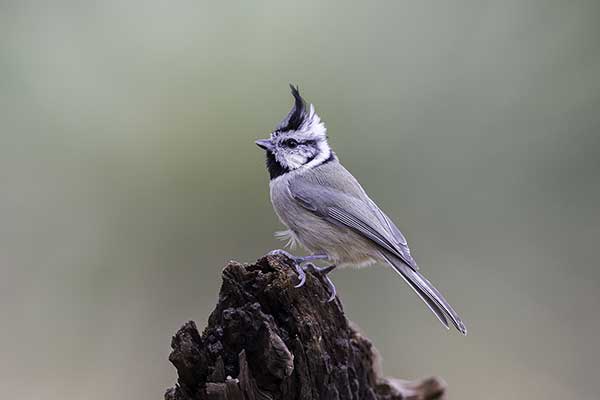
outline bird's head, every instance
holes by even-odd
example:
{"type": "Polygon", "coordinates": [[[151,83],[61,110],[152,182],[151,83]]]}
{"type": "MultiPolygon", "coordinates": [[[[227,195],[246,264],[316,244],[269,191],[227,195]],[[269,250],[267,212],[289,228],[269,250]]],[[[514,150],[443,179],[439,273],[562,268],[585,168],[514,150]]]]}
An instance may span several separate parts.
{"type": "Polygon", "coordinates": [[[324,124],[316,113],[312,104],[307,108],[306,103],[299,93],[298,88],[290,85],[292,94],[294,98],[294,104],[290,112],[277,126],[268,139],[262,139],[255,142],[258,146],[266,151],[267,157],[267,167],[272,179],[302,167],[310,168],[321,164],[334,155],[327,142],[326,129],[324,124]]]}

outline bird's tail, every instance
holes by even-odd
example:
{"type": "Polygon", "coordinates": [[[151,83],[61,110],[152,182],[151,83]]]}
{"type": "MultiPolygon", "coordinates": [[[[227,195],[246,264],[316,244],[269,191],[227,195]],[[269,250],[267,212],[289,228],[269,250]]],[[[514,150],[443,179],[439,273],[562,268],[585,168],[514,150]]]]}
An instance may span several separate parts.
{"type": "Polygon", "coordinates": [[[413,269],[398,258],[389,254],[384,256],[388,262],[394,269],[409,285],[426,304],[446,328],[449,328],[447,318],[449,318],[453,324],[463,335],[467,335],[467,328],[459,316],[442,295],[425,277],[416,270],[413,269]]]}

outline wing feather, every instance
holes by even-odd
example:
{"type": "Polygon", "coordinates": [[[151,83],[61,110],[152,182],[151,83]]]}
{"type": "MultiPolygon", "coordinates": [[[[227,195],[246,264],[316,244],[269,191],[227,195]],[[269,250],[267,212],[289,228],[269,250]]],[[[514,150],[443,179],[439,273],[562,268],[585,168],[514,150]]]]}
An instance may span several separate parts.
{"type": "Polygon", "coordinates": [[[323,180],[317,183],[298,177],[288,187],[290,194],[301,206],[328,221],[347,227],[375,243],[380,249],[383,256],[427,305],[445,327],[448,327],[448,316],[459,331],[466,335],[467,331],[464,324],[458,315],[437,289],[425,278],[418,271],[418,266],[410,254],[406,239],[393,223],[362,190],[355,190],[350,193],[342,192],[341,188],[326,185],[323,180]]]}
{"type": "Polygon", "coordinates": [[[341,224],[366,237],[405,262],[411,268],[418,269],[416,263],[410,254],[405,238],[395,225],[391,221],[364,193],[362,198],[350,195],[324,185],[318,185],[301,178],[296,178],[293,185],[288,186],[291,196],[304,208],[315,213],[323,218],[335,223],[341,224]]]}

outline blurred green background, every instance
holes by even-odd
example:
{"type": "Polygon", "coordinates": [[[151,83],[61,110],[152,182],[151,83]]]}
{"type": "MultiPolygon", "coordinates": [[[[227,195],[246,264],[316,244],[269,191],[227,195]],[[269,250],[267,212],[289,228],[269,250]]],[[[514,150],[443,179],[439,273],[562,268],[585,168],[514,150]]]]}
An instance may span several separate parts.
{"type": "Polygon", "coordinates": [[[397,1],[356,4],[314,1],[294,2],[42,2],[0,1],[0,284],[0,389],[7,399],[157,399],[176,380],[174,368],[167,362],[171,335],[189,318],[203,327],[216,300],[222,268],[229,259],[252,261],[281,244],[272,235],[280,226],[270,206],[264,155],[252,142],[267,135],[292,106],[287,82],[296,82],[327,124],[330,140],[341,159],[406,234],[422,270],[442,290],[468,323],[469,337],[445,331],[401,280],[384,267],[336,272],[333,276],[349,316],[371,337],[383,355],[385,374],[409,379],[437,374],[449,381],[451,399],[597,398],[600,373],[600,273],[597,253],[600,224],[600,9],[599,1],[397,1]]]}

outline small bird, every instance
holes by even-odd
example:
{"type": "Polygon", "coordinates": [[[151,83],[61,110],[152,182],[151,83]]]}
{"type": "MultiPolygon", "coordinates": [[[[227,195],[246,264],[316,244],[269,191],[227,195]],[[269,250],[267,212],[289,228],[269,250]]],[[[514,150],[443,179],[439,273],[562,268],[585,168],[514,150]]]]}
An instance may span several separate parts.
{"type": "Polygon", "coordinates": [[[449,329],[448,318],[462,334],[467,335],[467,329],[459,316],[437,289],[419,272],[419,268],[411,255],[406,239],[393,222],[370,198],[353,175],[344,168],[328,144],[325,126],[311,104],[308,108],[297,87],[290,86],[294,101],[292,109],[271,134],[269,139],[262,139],[255,142],[258,146],[266,151],[266,164],[270,177],[270,197],[275,212],[287,229],[276,234],[281,238],[289,240],[288,245],[293,247],[297,242],[312,254],[304,257],[296,257],[283,250],[274,250],[269,254],[283,254],[291,259],[301,282],[296,287],[304,286],[306,278],[306,272],[310,270],[322,276],[328,284],[331,294],[329,301],[334,300],[336,293],[335,286],[327,274],[335,268],[349,265],[366,266],[378,262],[390,265],[420,297],[445,327],[449,329]],[[316,260],[327,260],[333,264],[327,267],[318,267],[310,262],[316,260]]]}

